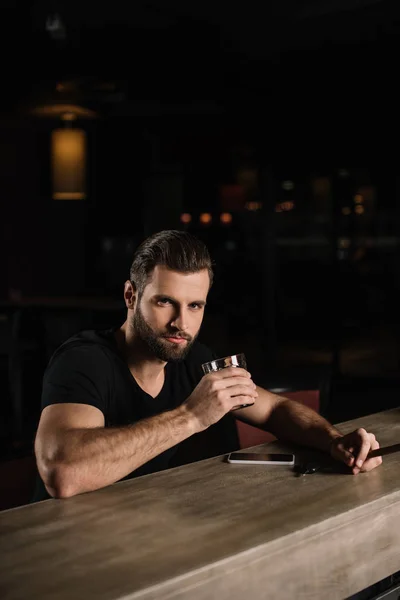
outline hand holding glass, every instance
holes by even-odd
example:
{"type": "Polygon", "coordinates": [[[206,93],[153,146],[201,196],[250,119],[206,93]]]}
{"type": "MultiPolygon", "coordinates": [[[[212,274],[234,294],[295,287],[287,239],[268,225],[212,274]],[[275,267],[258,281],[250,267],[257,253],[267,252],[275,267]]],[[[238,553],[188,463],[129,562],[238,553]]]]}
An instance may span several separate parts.
{"type": "MultiPolygon", "coordinates": [[[[245,356],[242,352],[241,354],[233,355],[222,358],[219,358],[202,364],[202,370],[205,375],[209,373],[218,371],[225,368],[232,367],[239,367],[247,370],[247,365],[245,356]]],[[[251,406],[254,402],[253,403],[239,404],[231,409],[234,410],[251,406]]]]}

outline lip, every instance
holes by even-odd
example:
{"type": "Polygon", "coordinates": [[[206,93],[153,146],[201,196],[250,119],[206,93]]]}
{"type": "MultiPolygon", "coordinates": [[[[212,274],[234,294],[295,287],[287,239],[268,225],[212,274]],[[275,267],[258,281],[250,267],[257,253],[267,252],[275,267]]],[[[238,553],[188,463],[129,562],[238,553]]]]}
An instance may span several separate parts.
{"type": "Polygon", "coordinates": [[[181,344],[185,342],[187,342],[187,340],[186,338],[178,337],[165,337],[165,339],[172,343],[177,344],[181,344]]]}

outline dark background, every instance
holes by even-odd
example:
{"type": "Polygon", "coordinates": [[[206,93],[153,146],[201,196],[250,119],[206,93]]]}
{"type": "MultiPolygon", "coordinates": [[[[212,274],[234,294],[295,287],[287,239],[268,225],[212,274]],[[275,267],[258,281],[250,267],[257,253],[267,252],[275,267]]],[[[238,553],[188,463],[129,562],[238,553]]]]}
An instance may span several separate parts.
{"type": "Polygon", "coordinates": [[[321,389],[321,412],[335,422],[399,405],[399,235],[400,231],[399,164],[399,84],[400,16],[397,1],[284,0],[239,3],[177,0],[127,3],[115,0],[111,3],[77,2],[2,2],[0,25],[2,46],[0,172],[2,201],[0,263],[1,452],[4,458],[30,453],[40,408],[41,377],[51,352],[70,335],[83,327],[119,324],[124,316],[122,292],[134,249],[142,238],[163,228],[186,228],[206,241],[216,263],[216,280],[211,295],[201,338],[220,354],[245,352],[253,378],[270,389],[321,389]],[[61,119],[35,116],[34,108],[71,104],[93,110],[96,118],[75,120],[73,126],[85,129],[88,140],[87,199],[82,201],[52,201],[50,169],[50,135],[61,119]],[[221,213],[230,213],[233,222],[221,224],[221,213]],[[209,225],[199,221],[203,212],[212,215],[209,225]],[[185,212],[192,217],[187,225],[180,218],[185,212]]]}

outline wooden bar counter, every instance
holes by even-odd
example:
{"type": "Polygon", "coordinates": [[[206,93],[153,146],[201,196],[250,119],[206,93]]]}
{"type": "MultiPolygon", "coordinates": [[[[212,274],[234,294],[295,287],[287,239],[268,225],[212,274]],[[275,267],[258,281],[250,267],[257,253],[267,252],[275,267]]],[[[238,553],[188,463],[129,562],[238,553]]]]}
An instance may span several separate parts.
{"type": "MultiPolygon", "coordinates": [[[[340,600],[400,570],[400,456],[400,451],[384,457],[382,465],[370,473],[354,476],[329,466],[313,475],[296,476],[291,467],[229,465],[222,456],[121,483],[67,500],[50,500],[0,513],[0,599],[5,600],[81,600],[182,599],[199,600],[274,599],[340,600]]],[[[340,430],[345,433],[362,426],[375,433],[382,447],[400,442],[400,408],[339,424],[340,430]]],[[[287,445],[275,443],[256,447],[253,451],[272,450],[294,450],[287,445]]],[[[322,454],[295,448],[296,456],[320,458],[322,454]]]]}

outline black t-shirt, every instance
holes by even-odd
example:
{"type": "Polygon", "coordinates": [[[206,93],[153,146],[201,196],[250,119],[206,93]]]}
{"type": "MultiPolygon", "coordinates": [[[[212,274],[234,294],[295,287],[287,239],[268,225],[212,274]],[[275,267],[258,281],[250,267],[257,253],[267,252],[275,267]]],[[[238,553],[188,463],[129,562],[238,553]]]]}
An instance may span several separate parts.
{"type": "MultiPolygon", "coordinates": [[[[210,349],[196,341],[184,361],[176,363],[167,363],[165,370],[165,382],[158,396],[154,398],[142,390],[132,375],[125,361],[119,352],[113,330],[105,331],[84,331],[66,341],[53,355],[44,374],[42,397],[42,409],[51,404],[64,403],[80,403],[94,406],[103,412],[106,427],[125,426],[174,408],[182,404],[191,393],[202,377],[201,364],[214,359],[214,355],[210,349]]],[[[176,445],[157,456],[130,474],[127,478],[146,474],[168,468],[170,461],[176,450],[176,445]]],[[[36,488],[34,501],[49,498],[41,479],[36,488]]]]}

